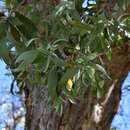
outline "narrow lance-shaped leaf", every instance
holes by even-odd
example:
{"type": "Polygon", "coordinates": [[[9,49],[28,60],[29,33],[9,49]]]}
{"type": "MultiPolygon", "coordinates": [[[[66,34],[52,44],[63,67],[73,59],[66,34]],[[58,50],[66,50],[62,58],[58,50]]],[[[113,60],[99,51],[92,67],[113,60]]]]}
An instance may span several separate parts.
{"type": "MultiPolygon", "coordinates": [[[[36,27],[31,20],[23,15],[17,12],[15,12],[15,17],[18,18],[23,25],[24,28],[23,29],[26,29],[23,31],[28,31],[26,32],[28,35],[28,37],[32,37],[35,33],[36,35],[37,29],[36,27]]],[[[21,30],[22,32],[22,27],[21,29],[20,27],[21,30]]],[[[24,32],[23,33],[24,35],[24,32]]]]}
{"type": "Polygon", "coordinates": [[[28,64],[32,63],[37,57],[39,52],[37,51],[39,50],[31,50],[27,51],[23,53],[16,59],[16,63],[23,61],[28,64]]]}
{"type": "Polygon", "coordinates": [[[7,42],[6,39],[2,38],[0,40],[0,58],[4,58],[2,59],[4,60],[6,64],[10,64],[11,60],[11,59],[9,55],[9,50],[6,43],[7,42]]]}
{"type": "Polygon", "coordinates": [[[54,68],[49,72],[48,77],[48,82],[47,80],[48,90],[51,96],[55,96],[56,94],[56,90],[58,79],[57,69],[55,68],[54,68]]]}
{"type": "Polygon", "coordinates": [[[93,65],[93,67],[97,70],[98,70],[103,73],[106,77],[110,79],[110,77],[106,71],[101,65],[97,64],[93,65]]]}

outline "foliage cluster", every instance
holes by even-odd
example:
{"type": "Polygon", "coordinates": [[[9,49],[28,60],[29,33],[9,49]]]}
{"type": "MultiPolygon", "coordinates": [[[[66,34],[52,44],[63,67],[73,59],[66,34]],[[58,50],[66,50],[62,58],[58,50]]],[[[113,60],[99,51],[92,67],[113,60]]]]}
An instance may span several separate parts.
{"type": "Polygon", "coordinates": [[[16,75],[16,80],[19,81],[19,85],[27,83],[29,91],[33,90],[33,86],[40,86],[47,87],[49,94],[51,98],[52,105],[55,106],[57,111],[62,111],[62,103],[67,101],[68,99],[71,103],[75,103],[75,99],[83,96],[86,89],[90,89],[94,95],[98,98],[100,98],[102,94],[105,80],[110,78],[107,73],[104,65],[102,61],[102,56],[106,56],[110,61],[112,56],[112,46],[116,45],[118,46],[130,39],[128,34],[130,27],[129,6],[130,0],[117,0],[117,2],[112,3],[107,0],[97,0],[97,4],[92,6],[91,9],[82,9],[82,4],[83,0],[61,0],[60,2],[55,0],[34,0],[30,1],[14,0],[6,0],[6,13],[1,11],[0,16],[0,55],[8,65],[12,68],[12,72],[16,75]],[[92,12],[87,15],[86,11],[92,12]]]}

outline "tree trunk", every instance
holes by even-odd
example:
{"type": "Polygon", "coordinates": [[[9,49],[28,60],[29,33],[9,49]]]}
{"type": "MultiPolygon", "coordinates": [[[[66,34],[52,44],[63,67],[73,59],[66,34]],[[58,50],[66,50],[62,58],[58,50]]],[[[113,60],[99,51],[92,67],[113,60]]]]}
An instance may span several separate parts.
{"type": "Polygon", "coordinates": [[[67,103],[64,105],[63,112],[62,116],[60,116],[53,111],[54,110],[49,109],[48,102],[48,95],[47,90],[44,86],[42,89],[42,92],[40,87],[34,88],[34,89],[30,97],[27,97],[26,101],[27,111],[27,119],[26,123],[27,127],[27,130],[109,130],[113,117],[117,110],[118,105],[120,98],[120,89],[122,81],[127,74],[130,68],[130,63],[128,53],[129,55],[130,49],[126,43],[124,46],[119,48],[113,47],[113,56],[111,61],[104,60],[106,58],[103,58],[103,60],[107,67],[107,69],[109,73],[112,78],[112,80],[106,81],[106,85],[104,86],[105,92],[104,96],[98,102],[98,104],[96,98],[91,94],[90,90],[87,90],[84,96],[84,99],[79,100],[78,99],[76,104],[67,103]],[[95,104],[99,108],[101,109],[99,110],[95,110],[95,104]]]}

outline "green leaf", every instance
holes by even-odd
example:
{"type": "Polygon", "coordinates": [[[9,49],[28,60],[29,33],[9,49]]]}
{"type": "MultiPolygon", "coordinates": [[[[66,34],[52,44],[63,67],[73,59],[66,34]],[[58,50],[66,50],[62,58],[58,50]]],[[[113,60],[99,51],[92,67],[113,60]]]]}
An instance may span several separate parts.
{"type": "Polygon", "coordinates": [[[56,99],[55,106],[56,112],[59,113],[60,116],[62,116],[63,111],[63,107],[62,100],[60,98],[60,97],[56,99]]]}
{"type": "Polygon", "coordinates": [[[65,63],[65,61],[57,56],[57,55],[54,54],[50,56],[50,58],[52,61],[53,62],[54,62],[56,66],[63,66],[65,63]]]}
{"type": "Polygon", "coordinates": [[[106,77],[110,79],[109,75],[108,74],[104,68],[100,65],[98,64],[94,64],[96,65],[93,65],[96,70],[98,70],[103,73],[106,77]]]}
{"type": "Polygon", "coordinates": [[[18,29],[14,26],[10,24],[10,30],[12,37],[13,35],[14,40],[19,41],[20,41],[20,35],[18,29]]]}
{"type": "Polygon", "coordinates": [[[54,68],[49,72],[48,77],[47,83],[48,87],[48,92],[49,90],[50,95],[54,97],[56,94],[56,90],[58,79],[57,69],[55,68],[54,68]]]}
{"type": "Polygon", "coordinates": [[[23,53],[16,59],[16,63],[23,61],[27,64],[29,64],[33,62],[37,57],[39,53],[37,50],[29,50],[31,51],[27,51],[23,53]]]}
{"type": "Polygon", "coordinates": [[[117,3],[120,8],[124,8],[123,7],[125,3],[125,0],[117,0],[117,3]]]}
{"type": "Polygon", "coordinates": [[[5,62],[6,64],[10,64],[11,63],[11,59],[9,54],[9,50],[7,44],[7,40],[6,39],[1,37],[0,42],[0,58],[2,58],[5,62]]]}
{"type": "Polygon", "coordinates": [[[28,47],[35,41],[39,39],[40,38],[33,38],[29,40],[26,45],[28,47]]]}
{"type": "Polygon", "coordinates": [[[106,55],[109,61],[110,60],[112,59],[112,52],[111,47],[106,53],[106,55]]]}
{"type": "MultiPolygon", "coordinates": [[[[35,33],[36,35],[37,29],[36,27],[31,20],[23,15],[17,12],[15,12],[15,17],[19,19],[19,21],[23,24],[24,28],[27,32],[26,32],[28,35],[28,37],[32,37],[35,33]]],[[[21,27],[21,29],[22,29],[22,28],[21,27]]],[[[24,34],[24,33],[23,32],[23,34],[24,34]]]]}
{"type": "Polygon", "coordinates": [[[95,51],[95,53],[92,53],[88,54],[86,58],[84,58],[88,61],[91,61],[95,59],[95,57],[96,59],[98,55],[95,51]]]}
{"type": "Polygon", "coordinates": [[[8,22],[15,26],[23,25],[22,24],[22,23],[17,17],[9,16],[7,20],[10,21],[8,22]]]}
{"type": "Polygon", "coordinates": [[[94,78],[95,73],[95,69],[91,66],[87,66],[86,65],[85,70],[87,73],[89,77],[89,78],[93,80],[94,78]]]}
{"type": "Polygon", "coordinates": [[[6,23],[4,22],[0,22],[0,34],[6,31],[7,27],[6,23]]]}
{"type": "Polygon", "coordinates": [[[75,6],[76,10],[80,13],[83,11],[82,6],[82,4],[84,0],[74,0],[75,4],[75,6]]]}

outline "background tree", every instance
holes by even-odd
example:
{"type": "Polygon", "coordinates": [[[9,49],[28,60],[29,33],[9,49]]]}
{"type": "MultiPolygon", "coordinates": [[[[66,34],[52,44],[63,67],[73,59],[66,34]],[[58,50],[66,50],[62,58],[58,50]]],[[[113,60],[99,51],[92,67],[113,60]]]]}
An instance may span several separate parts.
{"type": "Polygon", "coordinates": [[[121,1],[98,0],[96,4],[90,4],[84,9],[82,9],[82,2],[78,0],[69,0],[65,1],[51,0],[6,0],[6,4],[7,10],[0,13],[0,34],[1,38],[0,43],[0,55],[10,67],[22,92],[25,91],[26,97],[26,106],[27,110],[26,119],[26,124],[27,130],[102,130],[106,130],[110,129],[110,124],[118,106],[120,91],[120,83],[129,70],[130,65],[129,64],[129,26],[130,22],[129,11],[129,0],[121,1]]]}

